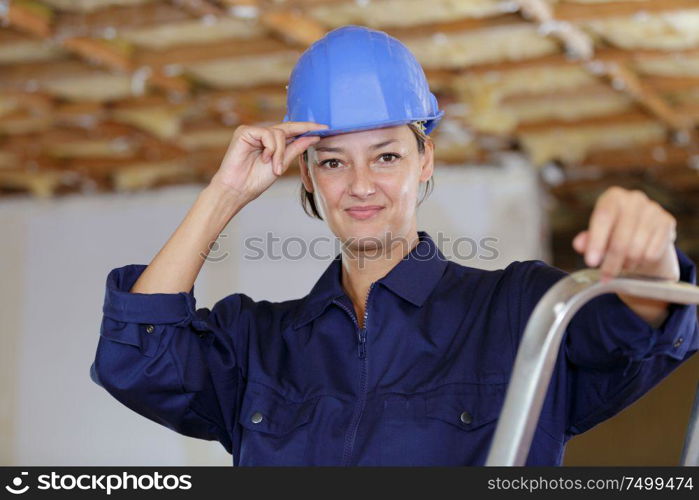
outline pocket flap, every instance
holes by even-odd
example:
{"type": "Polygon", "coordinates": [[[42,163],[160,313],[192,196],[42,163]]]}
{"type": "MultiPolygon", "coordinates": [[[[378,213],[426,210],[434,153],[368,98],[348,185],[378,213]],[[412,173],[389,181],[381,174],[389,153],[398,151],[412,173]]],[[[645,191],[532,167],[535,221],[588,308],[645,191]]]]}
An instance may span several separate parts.
{"type": "Polygon", "coordinates": [[[426,396],[426,417],[441,420],[465,430],[475,429],[498,419],[504,401],[502,395],[494,394],[442,394],[426,396]]]}
{"type": "Polygon", "coordinates": [[[252,393],[248,393],[244,396],[239,419],[240,424],[248,429],[260,432],[281,436],[306,423],[310,420],[318,400],[317,398],[305,401],[300,403],[287,401],[274,396],[252,393]]]}
{"type": "Polygon", "coordinates": [[[136,324],[123,322],[119,322],[105,316],[103,319],[101,326],[100,335],[113,341],[141,348],[141,338],[136,324]]]}
{"type": "Polygon", "coordinates": [[[157,351],[163,331],[164,326],[160,325],[149,325],[137,323],[128,323],[113,320],[105,316],[102,322],[100,333],[101,336],[118,343],[137,347],[142,354],[149,357],[153,357],[157,351]]]}

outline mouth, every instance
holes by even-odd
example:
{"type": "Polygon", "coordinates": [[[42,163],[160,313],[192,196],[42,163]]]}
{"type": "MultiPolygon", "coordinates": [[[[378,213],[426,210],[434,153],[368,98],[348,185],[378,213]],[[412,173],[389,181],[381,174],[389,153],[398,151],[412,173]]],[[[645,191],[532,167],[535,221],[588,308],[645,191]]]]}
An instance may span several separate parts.
{"type": "Polygon", "coordinates": [[[365,220],[373,217],[381,211],[385,207],[377,206],[367,206],[365,207],[353,207],[345,210],[349,216],[355,219],[360,220],[365,220]]]}

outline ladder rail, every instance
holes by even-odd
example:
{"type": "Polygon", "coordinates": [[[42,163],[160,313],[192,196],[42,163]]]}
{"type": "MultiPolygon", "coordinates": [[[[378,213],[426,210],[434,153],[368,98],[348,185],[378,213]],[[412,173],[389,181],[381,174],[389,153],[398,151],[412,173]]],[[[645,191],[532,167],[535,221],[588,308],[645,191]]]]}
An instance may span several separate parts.
{"type": "Polygon", "coordinates": [[[681,460],[681,465],[688,466],[699,466],[699,384],[698,384],[687,430],[684,443],[681,460]]]}
{"type": "MultiPolygon", "coordinates": [[[[699,287],[683,282],[677,282],[625,273],[604,283],[600,282],[601,272],[597,269],[586,269],[569,274],[557,282],[546,292],[534,309],[525,329],[516,357],[504,403],[485,465],[490,466],[501,466],[524,465],[528,454],[566,328],[575,313],[587,302],[600,295],[607,293],[617,293],[683,304],[699,304],[699,287]]],[[[699,465],[699,426],[696,422],[699,402],[698,392],[686,437],[682,465],[699,465]]]]}

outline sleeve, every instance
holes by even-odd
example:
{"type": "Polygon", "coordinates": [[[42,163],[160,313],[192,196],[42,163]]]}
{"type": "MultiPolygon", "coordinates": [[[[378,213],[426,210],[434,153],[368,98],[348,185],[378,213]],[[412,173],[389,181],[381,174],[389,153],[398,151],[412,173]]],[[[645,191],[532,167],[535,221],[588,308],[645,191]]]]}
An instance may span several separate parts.
{"type": "MultiPolygon", "coordinates": [[[[641,397],[699,349],[699,334],[696,305],[670,304],[668,318],[657,328],[653,328],[622,301],[616,293],[607,293],[590,300],[576,314],[567,327],[547,397],[548,407],[561,408],[563,431],[569,437],[583,432],[614,415],[641,397]]],[[[514,308],[515,340],[518,344],[531,313],[545,292],[568,273],[540,261],[527,261],[518,265],[514,271],[517,304],[514,308]]],[[[680,281],[696,284],[696,265],[675,246],[680,266],[680,281]]],[[[549,415],[542,414],[542,418],[555,418],[549,415]]]]}
{"type": "Polygon", "coordinates": [[[245,352],[250,324],[247,308],[254,302],[243,294],[233,294],[217,302],[212,310],[197,307],[193,292],[143,294],[128,292],[147,266],[134,264],[111,270],[107,278],[102,322],[95,358],[90,368],[90,378],[127,407],[147,418],[184,435],[209,440],[218,440],[230,454],[233,448],[233,428],[238,410],[245,368],[240,362],[239,353],[245,352]]]}

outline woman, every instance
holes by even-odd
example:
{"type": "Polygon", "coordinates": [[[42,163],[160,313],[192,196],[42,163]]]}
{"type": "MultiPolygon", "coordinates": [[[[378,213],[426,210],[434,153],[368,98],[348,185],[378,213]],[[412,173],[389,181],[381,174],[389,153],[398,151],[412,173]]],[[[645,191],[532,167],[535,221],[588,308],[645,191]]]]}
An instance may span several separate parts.
{"type": "MultiPolygon", "coordinates": [[[[148,266],[130,265],[115,269],[108,276],[101,335],[90,377],[129,408],[182,434],[221,442],[237,465],[470,465],[483,464],[503,401],[519,339],[538,299],[565,273],[540,261],[513,262],[505,270],[486,271],[448,262],[425,231],[417,231],[416,216],[420,188],[431,182],[434,146],[428,136],[442,116],[418,63],[402,43],[380,32],[350,25],[331,32],[304,53],[290,78],[286,121],[270,127],[239,126],[219,169],[167,243],[148,266]],[[274,303],[235,293],[217,302],[212,309],[196,308],[192,288],[210,244],[239,210],[266,190],[298,156],[307,212],[325,221],[344,246],[305,298],[274,303]]],[[[638,398],[699,348],[695,308],[606,294],[587,304],[570,323],[527,464],[560,465],[566,440],[606,419],[638,398]]],[[[613,187],[599,199],[589,227],[574,240],[575,248],[612,277],[623,269],[695,283],[695,266],[674,245],[674,218],[641,194],[613,187]]]]}

